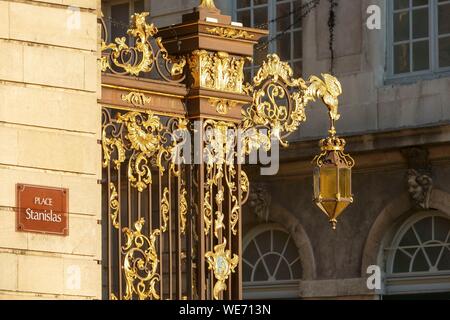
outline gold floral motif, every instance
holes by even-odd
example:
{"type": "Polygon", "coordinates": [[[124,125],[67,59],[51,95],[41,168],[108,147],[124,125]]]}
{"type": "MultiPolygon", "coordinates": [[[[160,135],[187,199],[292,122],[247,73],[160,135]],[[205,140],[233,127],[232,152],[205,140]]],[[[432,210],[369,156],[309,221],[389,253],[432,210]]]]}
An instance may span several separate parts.
{"type": "Polygon", "coordinates": [[[221,91],[224,91],[243,94],[244,71],[243,71],[246,58],[232,56],[225,52],[209,52],[205,50],[197,50],[193,52],[188,61],[192,77],[194,81],[193,86],[221,91]]]}
{"type": "Polygon", "coordinates": [[[179,218],[180,224],[180,232],[183,236],[186,232],[187,212],[188,208],[187,199],[186,200],[187,192],[184,186],[181,190],[180,197],[179,206],[180,204],[180,214],[179,218]]]}
{"type": "Polygon", "coordinates": [[[226,99],[211,98],[210,100],[209,98],[209,102],[213,108],[215,108],[218,113],[222,115],[227,115],[228,113],[231,109],[236,107],[237,103],[236,101],[233,101],[226,99]]]}
{"type": "Polygon", "coordinates": [[[118,198],[118,194],[115,186],[114,183],[110,183],[110,199],[109,203],[110,207],[112,210],[111,216],[112,224],[114,228],[119,229],[119,225],[118,220],[120,204],[118,198]]]}
{"type": "Polygon", "coordinates": [[[132,16],[132,26],[127,32],[128,35],[134,38],[135,47],[128,47],[126,37],[116,38],[114,43],[107,43],[102,40],[101,51],[104,53],[100,61],[101,70],[104,72],[108,70],[114,73],[134,75],[138,76],[142,73],[148,73],[152,71],[155,66],[159,74],[166,80],[172,80],[167,77],[161,69],[159,59],[163,60],[167,71],[171,77],[181,77],[186,61],[183,57],[178,60],[169,57],[168,53],[162,44],[162,38],[154,38],[156,45],[155,49],[151,43],[151,39],[158,33],[157,27],[153,24],[146,24],[146,18],[149,14],[147,11],[142,13],[137,13],[132,16]]]}
{"type": "Polygon", "coordinates": [[[253,102],[247,110],[243,110],[244,121],[242,126],[245,131],[263,129],[267,131],[266,138],[262,135],[251,138],[247,138],[244,142],[244,149],[248,153],[263,146],[270,149],[270,139],[277,139],[284,147],[289,143],[284,139],[299,128],[300,123],[306,121],[305,107],[311,101],[321,98],[329,110],[330,118],[332,122],[332,130],[334,130],[334,121],[339,119],[338,108],[338,97],[342,92],[341,84],[334,76],[323,74],[324,81],[313,75],[307,82],[301,78],[294,78],[292,69],[287,62],[282,62],[276,54],[271,54],[258,71],[253,80],[253,87],[250,87],[249,92],[253,92],[253,102]]]}
{"type": "Polygon", "coordinates": [[[154,299],[161,299],[155,287],[160,278],[157,269],[159,261],[158,255],[155,244],[157,238],[162,233],[157,229],[153,231],[149,238],[141,233],[145,220],[142,218],[134,224],[135,231],[125,227],[123,231],[126,237],[126,242],[122,249],[124,254],[123,267],[126,285],[124,300],[131,300],[136,294],[139,300],[154,299]]]}
{"type": "Polygon", "coordinates": [[[213,28],[207,28],[206,30],[211,34],[213,34],[224,38],[239,39],[243,39],[247,40],[255,38],[254,37],[254,35],[248,33],[247,31],[234,28],[215,27],[213,28]]]}
{"type": "Polygon", "coordinates": [[[224,237],[223,243],[215,246],[214,248],[214,252],[207,252],[205,256],[207,260],[209,270],[213,270],[216,281],[213,291],[213,295],[215,300],[220,300],[220,293],[227,289],[226,281],[232,273],[234,273],[237,266],[239,262],[239,257],[235,254],[231,257],[232,254],[230,250],[225,250],[227,243],[226,239],[224,237]]]}
{"type": "Polygon", "coordinates": [[[169,214],[170,210],[169,191],[170,190],[166,187],[163,192],[163,198],[161,201],[161,206],[160,211],[161,209],[161,215],[162,223],[161,230],[163,233],[167,231],[168,227],[169,214]]]}
{"type": "Polygon", "coordinates": [[[146,105],[144,104],[148,104],[151,102],[151,98],[142,93],[133,91],[125,95],[124,93],[121,97],[123,102],[127,102],[131,104],[135,107],[142,108],[146,105]]]}

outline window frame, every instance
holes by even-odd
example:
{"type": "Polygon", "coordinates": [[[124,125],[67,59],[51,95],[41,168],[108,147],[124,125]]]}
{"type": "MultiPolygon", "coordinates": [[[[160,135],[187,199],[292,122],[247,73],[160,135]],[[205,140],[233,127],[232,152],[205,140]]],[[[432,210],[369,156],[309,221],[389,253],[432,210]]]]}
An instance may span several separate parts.
{"type": "MultiPolygon", "coordinates": [[[[242,283],[245,299],[295,299],[299,298],[299,287],[301,279],[296,279],[292,280],[258,281],[249,282],[247,281],[242,283]]],[[[242,263],[245,264],[245,260],[244,253],[249,244],[253,241],[260,235],[266,232],[270,232],[277,231],[282,232],[288,235],[287,242],[294,241],[292,235],[285,229],[279,225],[270,223],[259,225],[251,229],[244,237],[242,244],[242,263]]],[[[303,269],[302,258],[299,252],[298,257],[292,264],[299,262],[303,269]]],[[[290,270],[290,271],[292,275],[292,270],[290,270]]]]}
{"type": "Polygon", "coordinates": [[[395,228],[393,238],[389,241],[388,246],[383,248],[384,257],[384,272],[383,295],[397,295],[401,294],[409,295],[429,293],[450,292],[450,271],[424,272],[392,273],[396,252],[403,238],[410,228],[420,221],[432,217],[438,217],[450,220],[449,216],[439,211],[431,210],[418,212],[401,223],[399,227],[395,228]]]}
{"type": "MultiPolygon", "coordinates": [[[[387,70],[385,79],[387,84],[405,81],[407,83],[425,79],[426,80],[450,76],[450,66],[441,68],[439,66],[439,40],[440,36],[438,33],[438,8],[439,4],[438,0],[429,0],[429,13],[428,17],[429,29],[429,70],[413,71],[397,74],[394,73],[394,16],[395,12],[394,8],[394,1],[388,0],[390,1],[385,2],[387,6],[387,19],[386,23],[387,27],[387,70]]],[[[407,42],[411,44],[415,41],[411,38],[412,26],[413,22],[411,13],[413,10],[411,5],[413,0],[408,0],[410,1],[408,10],[410,13],[409,29],[410,37],[407,42]]],[[[410,71],[413,66],[413,59],[410,60],[410,71]]],[[[413,49],[410,45],[409,53],[412,57],[411,53],[413,49]]]]}

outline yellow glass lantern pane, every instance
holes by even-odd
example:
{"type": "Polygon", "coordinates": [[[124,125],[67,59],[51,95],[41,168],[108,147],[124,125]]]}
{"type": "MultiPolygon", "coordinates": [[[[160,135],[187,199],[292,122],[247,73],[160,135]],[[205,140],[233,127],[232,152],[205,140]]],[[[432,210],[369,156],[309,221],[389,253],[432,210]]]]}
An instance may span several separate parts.
{"type": "Polygon", "coordinates": [[[342,198],[348,198],[352,197],[351,182],[351,169],[349,168],[343,168],[339,169],[339,190],[342,198]]]}
{"type": "Polygon", "coordinates": [[[322,167],[320,170],[320,193],[323,199],[335,199],[338,192],[337,187],[337,168],[335,167],[322,167]]]}

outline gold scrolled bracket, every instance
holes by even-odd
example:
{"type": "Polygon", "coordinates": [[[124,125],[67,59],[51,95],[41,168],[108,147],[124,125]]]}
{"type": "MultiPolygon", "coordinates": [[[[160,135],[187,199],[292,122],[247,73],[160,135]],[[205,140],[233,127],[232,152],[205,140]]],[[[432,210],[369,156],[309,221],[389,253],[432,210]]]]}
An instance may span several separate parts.
{"type": "Polygon", "coordinates": [[[267,132],[267,139],[260,138],[260,143],[253,141],[253,146],[246,146],[244,142],[244,148],[248,151],[260,148],[263,144],[267,146],[267,140],[276,139],[284,146],[288,145],[286,138],[298,129],[301,123],[307,120],[305,109],[309,102],[321,99],[328,109],[331,122],[330,133],[336,134],[334,123],[339,119],[338,106],[338,98],[342,93],[342,87],[336,78],[327,74],[322,74],[323,80],[315,76],[310,77],[308,81],[293,76],[293,70],[287,62],[282,62],[277,54],[270,54],[253,79],[253,83],[245,87],[248,94],[253,94],[253,103],[247,108],[243,110],[243,118],[242,127],[244,131],[259,129],[267,132]]]}
{"type": "Polygon", "coordinates": [[[214,248],[214,252],[207,252],[205,256],[207,260],[209,270],[213,270],[216,280],[213,290],[213,295],[215,300],[220,300],[220,293],[227,289],[226,281],[232,273],[234,273],[237,266],[239,262],[239,258],[235,253],[232,258],[231,250],[225,250],[227,243],[224,237],[223,243],[215,246],[214,248]]]}
{"type": "Polygon", "coordinates": [[[163,45],[160,37],[154,37],[158,32],[157,27],[153,24],[147,24],[146,19],[149,13],[147,12],[132,14],[131,21],[131,26],[126,33],[134,39],[135,45],[130,47],[127,43],[127,37],[116,38],[113,43],[107,43],[107,38],[103,39],[101,46],[102,56],[100,60],[100,67],[103,72],[109,71],[116,74],[136,76],[140,76],[143,73],[150,73],[155,69],[161,78],[167,81],[174,82],[180,82],[184,80],[184,68],[187,60],[183,57],[176,58],[170,57],[167,51],[163,45]]]}

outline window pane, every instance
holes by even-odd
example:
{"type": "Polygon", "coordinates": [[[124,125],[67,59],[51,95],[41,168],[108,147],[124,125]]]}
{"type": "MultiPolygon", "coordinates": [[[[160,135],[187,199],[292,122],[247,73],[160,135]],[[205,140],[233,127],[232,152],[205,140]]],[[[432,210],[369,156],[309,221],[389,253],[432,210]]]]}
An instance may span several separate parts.
{"type": "Polygon", "coordinates": [[[256,244],[257,244],[259,249],[260,249],[261,254],[264,254],[270,251],[271,251],[270,242],[271,244],[271,233],[270,231],[266,231],[266,232],[259,234],[255,239],[256,244]]]}
{"type": "Polygon", "coordinates": [[[419,250],[414,260],[411,272],[422,272],[429,271],[429,265],[422,250],[419,250]]]}
{"type": "Polygon", "coordinates": [[[432,240],[432,219],[431,217],[420,220],[414,226],[414,228],[419,236],[422,243],[424,243],[430,240],[432,240]]]}
{"type": "Polygon", "coordinates": [[[393,265],[393,273],[404,273],[409,272],[410,257],[404,253],[400,250],[397,250],[396,253],[393,265]]]}
{"type": "Polygon", "coordinates": [[[294,59],[302,58],[302,32],[300,31],[298,31],[294,33],[294,59]]]}
{"type": "Polygon", "coordinates": [[[395,45],[394,48],[394,73],[397,74],[408,72],[410,72],[410,61],[409,52],[410,48],[409,44],[401,44],[399,45],[395,45]]]}
{"type": "Polygon", "coordinates": [[[419,6],[423,6],[428,5],[429,0],[413,0],[413,6],[415,7],[419,6]]]}
{"type": "Polygon", "coordinates": [[[283,3],[277,5],[277,18],[279,19],[277,22],[277,31],[280,32],[284,31],[290,28],[291,26],[290,4],[291,3],[283,3]]]}
{"type": "Polygon", "coordinates": [[[253,0],[253,4],[254,6],[258,5],[267,4],[267,0],[253,0]]]}
{"type": "Polygon", "coordinates": [[[439,7],[439,18],[438,16],[439,22],[439,34],[450,34],[450,2],[449,4],[441,5],[439,7]]]}
{"type": "Polygon", "coordinates": [[[237,0],[236,3],[236,5],[238,9],[241,8],[249,7],[250,5],[250,0],[237,0]]]}
{"type": "Polygon", "coordinates": [[[394,9],[396,10],[409,8],[409,0],[394,0],[394,9]]]}
{"type": "Polygon", "coordinates": [[[255,272],[253,281],[269,281],[268,276],[264,266],[262,262],[260,262],[257,266],[254,272],[255,272]]]}
{"type": "Polygon", "coordinates": [[[283,34],[280,34],[277,39],[277,52],[280,56],[281,60],[291,60],[291,33],[287,33],[283,34]]]}
{"type": "Polygon", "coordinates": [[[447,249],[444,249],[444,252],[439,262],[438,266],[438,270],[441,271],[445,271],[450,270],[450,250],[449,248],[445,248],[447,249]]]}
{"type": "Polygon", "coordinates": [[[410,35],[409,33],[410,27],[409,16],[409,12],[400,12],[402,13],[398,13],[394,14],[394,41],[396,42],[408,40],[410,39],[410,35]]]}
{"type": "Polygon", "coordinates": [[[274,230],[273,233],[273,250],[276,252],[281,253],[279,254],[283,253],[284,248],[288,239],[288,235],[287,233],[276,230],[274,230]]]}
{"type": "Polygon", "coordinates": [[[267,7],[263,7],[254,10],[254,26],[257,27],[263,25],[267,25],[268,21],[268,14],[267,7]]]}
{"type": "Polygon", "coordinates": [[[281,281],[292,280],[291,275],[290,269],[288,265],[287,265],[285,261],[283,261],[281,262],[276,275],[275,274],[275,279],[279,281],[281,281]]]}
{"type": "Polygon", "coordinates": [[[446,67],[450,67],[450,37],[444,37],[446,38],[441,38],[439,41],[439,66],[442,68],[446,67]]]}
{"type": "Polygon", "coordinates": [[[244,254],[245,260],[249,262],[250,264],[254,265],[257,261],[259,257],[259,255],[256,247],[254,243],[254,241],[251,241],[246,248],[244,254]]]}
{"type": "Polygon", "coordinates": [[[428,28],[429,30],[428,19],[428,9],[426,8],[427,9],[422,9],[414,10],[413,13],[413,37],[414,39],[423,38],[427,38],[429,35],[428,28]]]}
{"type": "Polygon", "coordinates": [[[427,41],[422,41],[418,42],[413,43],[413,58],[414,64],[413,71],[420,71],[429,69],[429,42],[427,41]]]}
{"type": "Polygon", "coordinates": [[[255,47],[254,52],[254,65],[257,66],[261,65],[262,63],[266,58],[268,54],[268,47],[266,43],[268,41],[267,37],[263,37],[255,47]]]}
{"type": "Polygon", "coordinates": [[[130,14],[129,11],[129,4],[127,3],[111,6],[111,16],[112,20],[111,25],[111,39],[113,42],[116,37],[121,37],[126,35],[126,31],[128,30],[130,14]]]}
{"type": "Polygon", "coordinates": [[[435,234],[434,240],[443,241],[441,242],[450,241],[450,239],[447,239],[450,233],[450,221],[446,219],[439,217],[435,217],[435,229],[434,236],[435,234]]]}
{"type": "Polygon", "coordinates": [[[293,19],[294,17],[294,28],[301,28],[302,26],[302,14],[301,7],[302,3],[301,0],[298,0],[294,2],[294,14],[293,19]]]}
{"type": "Polygon", "coordinates": [[[251,19],[250,10],[245,10],[243,11],[239,11],[237,14],[237,18],[238,22],[244,23],[243,24],[243,25],[248,27],[252,26],[251,23],[251,19]]]}
{"type": "Polygon", "coordinates": [[[135,1],[134,6],[134,12],[136,13],[140,13],[145,11],[144,6],[144,0],[138,0],[140,1],[135,1]]]}

